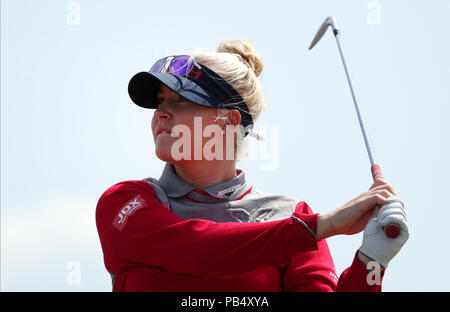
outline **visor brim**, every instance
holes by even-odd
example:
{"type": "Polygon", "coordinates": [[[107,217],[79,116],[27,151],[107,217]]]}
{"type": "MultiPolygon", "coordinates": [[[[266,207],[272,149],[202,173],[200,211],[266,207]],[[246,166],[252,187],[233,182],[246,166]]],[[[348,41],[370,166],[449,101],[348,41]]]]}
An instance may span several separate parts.
{"type": "Polygon", "coordinates": [[[203,106],[212,107],[218,107],[224,103],[221,100],[213,94],[193,81],[186,77],[178,76],[168,73],[160,73],[140,72],[133,76],[130,81],[128,87],[128,92],[131,99],[135,104],[143,108],[156,109],[158,105],[157,100],[157,94],[162,83],[172,90],[190,101],[203,106]]]}

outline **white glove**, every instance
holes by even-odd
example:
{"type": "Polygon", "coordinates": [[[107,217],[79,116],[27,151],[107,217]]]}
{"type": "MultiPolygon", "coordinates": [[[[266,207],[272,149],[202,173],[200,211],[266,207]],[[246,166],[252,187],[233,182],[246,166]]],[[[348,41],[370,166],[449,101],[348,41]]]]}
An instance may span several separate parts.
{"type": "Polygon", "coordinates": [[[399,197],[393,196],[388,198],[386,204],[382,206],[379,210],[374,212],[374,214],[366,226],[363,236],[363,241],[359,251],[366,255],[368,257],[376,261],[381,265],[386,268],[391,260],[399,251],[409,238],[409,232],[406,220],[406,216],[404,210],[404,203],[399,197]],[[400,226],[401,232],[399,236],[395,238],[391,238],[387,237],[384,231],[384,227],[391,223],[395,223],[400,226]]]}

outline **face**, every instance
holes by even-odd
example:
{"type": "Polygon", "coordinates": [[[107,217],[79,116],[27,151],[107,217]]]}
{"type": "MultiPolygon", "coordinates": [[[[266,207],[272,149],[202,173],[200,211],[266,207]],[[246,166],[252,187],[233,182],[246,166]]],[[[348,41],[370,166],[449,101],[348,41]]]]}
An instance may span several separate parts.
{"type": "Polygon", "coordinates": [[[157,95],[158,107],[154,113],[151,126],[155,145],[155,150],[157,157],[166,162],[173,163],[178,161],[172,149],[173,144],[177,147],[176,152],[189,152],[185,144],[178,148],[182,136],[184,142],[189,142],[190,146],[190,159],[194,159],[194,151],[202,150],[207,140],[199,138],[205,132],[203,132],[208,125],[216,125],[220,128],[223,124],[222,120],[215,121],[218,114],[218,109],[203,106],[192,102],[182,97],[163,84],[162,83],[160,89],[157,95]],[[199,127],[199,119],[197,119],[196,127],[194,127],[194,117],[201,117],[201,127],[199,127]],[[178,129],[190,130],[174,136],[178,129]]]}

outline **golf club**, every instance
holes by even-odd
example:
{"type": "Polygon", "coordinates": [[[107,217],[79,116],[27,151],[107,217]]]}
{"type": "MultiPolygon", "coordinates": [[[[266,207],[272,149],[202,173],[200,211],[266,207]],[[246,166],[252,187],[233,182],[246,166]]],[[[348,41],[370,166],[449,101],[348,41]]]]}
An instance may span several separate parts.
{"type": "MultiPolygon", "coordinates": [[[[333,16],[328,16],[317,32],[309,47],[309,51],[317,44],[325,33],[329,26],[331,26],[336,39],[341,58],[345,71],[350,89],[354,104],[357,114],[360,126],[363,136],[365,144],[369,157],[371,165],[371,171],[374,182],[378,178],[383,178],[380,166],[376,163],[372,147],[369,140],[367,132],[357,100],[354,91],[348,70],[342,50],[341,44],[339,38],[340,34],[338,26],[336,20],[333,16]]],[[[394,223],[392,223],[387,225],[384,229],[386,236],[390,238],[395,238],[399,236],[401,231],[400,226],[394,223]]]]}

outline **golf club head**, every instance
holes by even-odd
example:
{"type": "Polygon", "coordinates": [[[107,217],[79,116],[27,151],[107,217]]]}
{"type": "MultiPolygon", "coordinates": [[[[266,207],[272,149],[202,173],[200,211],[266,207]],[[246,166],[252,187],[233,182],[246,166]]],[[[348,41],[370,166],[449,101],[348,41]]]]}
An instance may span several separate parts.
{"type": "Polygon", "coordinates": [[[338,26],[335,17],[331,16],[328,16],[321,26],[317,32],[309,47],[310,51],[317,43],[322,37],[325,33],[329,25],[330,26],[331,26],[335,35],[337,35],[339,32],[338,26]]]}

